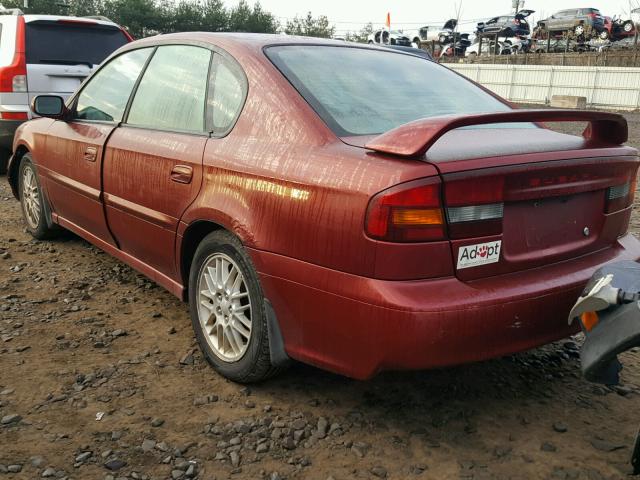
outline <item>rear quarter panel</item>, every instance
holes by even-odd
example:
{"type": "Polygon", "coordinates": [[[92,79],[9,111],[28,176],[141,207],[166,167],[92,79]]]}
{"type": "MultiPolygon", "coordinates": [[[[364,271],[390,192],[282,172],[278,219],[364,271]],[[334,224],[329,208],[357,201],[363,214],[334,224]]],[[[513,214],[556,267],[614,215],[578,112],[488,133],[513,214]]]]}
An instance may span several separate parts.
{"type": "MultiPolygon", "coordinates": [[[[392,185],[417,178],[438,175],[434,167],[421,161],[384,158],[360,148],[345,145],[325,126],[298,93],[265,58],[251,57],[240,60],[248,76],[249,92],[246,104],[237,124],[228,137],[209,139],[204,156],[203,186],[200,194],[183,219],[183,228],[199,220],[211,220],[234,232],[246,246],[351,273],[373,276],[376,270],[376,248],[379,243],[366,237],[364,233],[365,214],[370,197],[392,185]]],[[[447,273],[449,269],[436,270],[437,274],[447,273]]],[[[423,259],[421,277],[427,266],[423,259]]],[[[415,261],[404,273],[414,268],[415,261]]]]}

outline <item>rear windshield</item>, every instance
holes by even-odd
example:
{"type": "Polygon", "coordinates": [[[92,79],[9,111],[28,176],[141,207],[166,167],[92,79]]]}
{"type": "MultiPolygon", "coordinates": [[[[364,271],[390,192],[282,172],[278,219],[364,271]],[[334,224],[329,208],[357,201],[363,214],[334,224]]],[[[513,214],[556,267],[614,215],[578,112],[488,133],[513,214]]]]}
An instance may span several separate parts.
{"type": "Polygon", "coordinates": [[[127,39],[122,31],[117,27],[100,25],[51,22],[30,22],[26,24],[26,63],[31,64],[63,64],[73,65],[80,64],[95,65],[99,64],[116,49],[127,43],[127,39]]]}
{"type": "Polygon", "coordinates": [[[431,61],[414,56],[392,51],[387,52],[363,48],[298,45],[272,46],[266,50],[267,56],[286,77],[331,129],[339,136],[365,135],[378,134],[417,119],[448,114],[461,114],[506,111],[510,108],[470,82],[449,70],[431,61]]]}

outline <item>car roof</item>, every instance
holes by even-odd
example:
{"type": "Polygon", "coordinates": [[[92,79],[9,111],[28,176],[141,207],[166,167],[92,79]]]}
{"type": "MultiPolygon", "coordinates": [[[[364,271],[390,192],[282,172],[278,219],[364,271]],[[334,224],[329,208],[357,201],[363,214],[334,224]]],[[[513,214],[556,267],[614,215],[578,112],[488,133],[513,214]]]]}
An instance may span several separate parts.
{"type": "Polygon", "coordinates": [[[267,34],[236,32],[182,32],[178,33],[165,34],[149,37],[130,43],[126,46],[127,50],[140,46],[167,43],[177,43],[185,41],[208,43],[223,49],[234,55],[250,54],[254,55],[260,52],[264,47],[282,45],[308,45],[331,46],[347,48],[354,47],[390,52],[390,49],[367,44],[330,39],[276,34],[267,34]]]}
{"type": "Polygon", "coordinates": [[[26,23],[34,22],[39,21],[48,21],[52,22],[63,21],[68,21],[80,23],[93,24],[105,25],[114,26],[118,26],[115,22],[108,20],[84,17],[68,16],[46,15],[34,15],[29,14],[25,15],[22,15],[26,23]]]}

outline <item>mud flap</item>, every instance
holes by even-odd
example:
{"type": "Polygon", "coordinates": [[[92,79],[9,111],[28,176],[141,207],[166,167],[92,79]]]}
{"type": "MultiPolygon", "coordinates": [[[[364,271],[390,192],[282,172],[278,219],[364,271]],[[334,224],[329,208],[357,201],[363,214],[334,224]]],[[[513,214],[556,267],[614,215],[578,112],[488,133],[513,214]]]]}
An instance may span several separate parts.
{"type": "Polygon", "coordinates": [[[268,299],[264,299],[267,322],[269,343],[271,364],[275,367],[285,366],[290,363],[290,359],[285,350],[284,343],[277,318],[274,310],[268,299]]]}

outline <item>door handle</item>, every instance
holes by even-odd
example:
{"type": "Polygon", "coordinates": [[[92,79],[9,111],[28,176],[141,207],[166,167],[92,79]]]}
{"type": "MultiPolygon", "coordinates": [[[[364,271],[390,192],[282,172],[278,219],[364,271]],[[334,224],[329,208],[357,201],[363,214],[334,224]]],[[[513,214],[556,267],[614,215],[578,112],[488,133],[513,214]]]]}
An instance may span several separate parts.
{"type": "Polygon", "coordinates": [[[96,161],[97,155],[97,147],[89,146],[85,148],[85,150],[83,158],[87,161],[94,162],[96,161]]]}
{"type": "Polygon", "coordinates": [[[175,165],[171,171],[170,177],[172,181],[179,183],[188,184],[192,181],[193,171],[192,167],[183,165],[175,165]]]}

